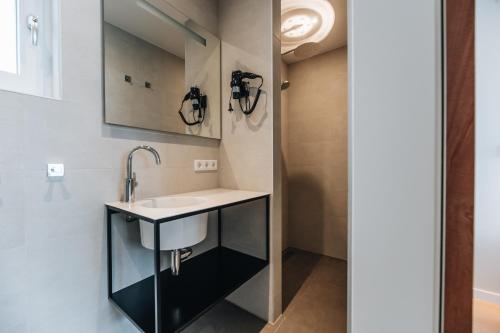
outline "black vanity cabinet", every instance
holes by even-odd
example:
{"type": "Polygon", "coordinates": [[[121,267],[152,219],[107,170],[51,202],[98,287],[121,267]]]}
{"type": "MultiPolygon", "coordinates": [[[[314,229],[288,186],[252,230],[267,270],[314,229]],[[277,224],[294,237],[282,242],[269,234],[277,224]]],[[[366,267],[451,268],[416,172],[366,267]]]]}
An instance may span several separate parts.
{"type": "MultiPolygon", "coordinates": [[[[161,333],[180,332],[208,310],[226,297],[266,267],[269,263],[269,247],[270,195],[266,193],[235,191],[239,193],[233,199],[213,200],[215,206],[210,205],[203,209],[157,219],[152,219],[146,216],[138,215],[118,204],[107,204],[107,240],[108,296],[111,302],[141,331],[147,333],[161,333]],[[127,215],[127,219],[115,219],[114,223],[127,223],[126,220],[142,220],[154,224],[154,251],[150,251],[154,257],[154,274],[142,280],[117,291],[113,291],[113,257],[112,218],[114,214],[127,215]],[[171,274],[170,268],[162,270],[160,258],[160,232],[162,224],[181,218],[217,210],[218,242],[217,246],[182,263],[181,273],[178,277],[171,274]],[[257,257],[223,246],[224,225],[222,219],[224,209],[260,200],[264,201],[265,238],[263,251],[265,258],[257,257]]],[[[223,190],[228,198],[227,192],[232,190],[223,190]]]]}

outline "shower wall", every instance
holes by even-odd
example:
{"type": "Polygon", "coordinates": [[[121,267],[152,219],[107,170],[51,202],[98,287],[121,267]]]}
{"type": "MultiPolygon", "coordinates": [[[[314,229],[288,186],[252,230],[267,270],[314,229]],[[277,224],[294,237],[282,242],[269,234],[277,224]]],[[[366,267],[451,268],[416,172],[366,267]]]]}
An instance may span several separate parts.
{"type": "Polygon", "coordinates": [[[347,126],[347,95],[348,91],[347,80],[347,49],[345,47],[292,64],[288,66],[288,79],[291,84],[288,90],[287,122],[288,128],[288,143],[285,166],[288,177],[288,246],[342,259],[347,259],[347,126]]]}

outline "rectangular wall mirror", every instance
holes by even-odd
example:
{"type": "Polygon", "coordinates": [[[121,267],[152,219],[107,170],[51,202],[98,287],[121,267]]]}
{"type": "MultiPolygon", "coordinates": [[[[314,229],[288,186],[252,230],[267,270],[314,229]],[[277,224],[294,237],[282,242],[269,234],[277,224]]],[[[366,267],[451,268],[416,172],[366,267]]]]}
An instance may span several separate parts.
{"type": "Polygon", "coordinates": [[[220,40],[188,17],[163,0],[103,0],[104,94],[105,122],[109,124],[220,139],[221,135],[221,71],[220,40]]]}

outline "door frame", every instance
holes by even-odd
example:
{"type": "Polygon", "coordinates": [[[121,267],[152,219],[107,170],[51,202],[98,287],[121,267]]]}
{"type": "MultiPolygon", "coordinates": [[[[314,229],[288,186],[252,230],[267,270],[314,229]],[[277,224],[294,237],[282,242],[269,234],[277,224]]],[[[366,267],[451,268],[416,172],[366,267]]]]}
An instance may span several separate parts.
{"type": "Polygon", "coordinates": [[[442,327],[444,333],[472,333],[474,229],[474,166],[475,152],[474,148],[475,88],[475,0],[449,0],[444,3],[445,75],[445,132],[444,211],[443,282],[442,327]]]}

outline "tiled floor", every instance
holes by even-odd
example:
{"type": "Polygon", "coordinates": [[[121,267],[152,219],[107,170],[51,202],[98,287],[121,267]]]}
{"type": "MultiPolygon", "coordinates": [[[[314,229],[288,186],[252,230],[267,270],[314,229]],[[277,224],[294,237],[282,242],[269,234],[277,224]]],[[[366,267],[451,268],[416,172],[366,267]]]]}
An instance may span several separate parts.
{"type": "Polygon", "coordinates": [[[292,254],[284,261],[283,274],[283,302],[284,312],[281,320],[273,327],[266,327],[265,333],[345,333],[347,317],[347,263],[344,261],[297,250],[291,250],[292,254]]]}
{"type": "Polygon", "coordinates": [[[221,303],[184,331],[190,333],[301,333],[346,333],[347,297],[347,265],[344,261],[292,249],[284,261],[283,272],[283,300],[284,314],[274,325],[270,325],[245,311],[227,302],[221,303]]]}
{"type": "Polygon", "coordinates": [[[264,329],[267,323],[244,310],[243,310],[228,302],[222,302],[215,307],[182,332],[187,333],[257,333],[264,329]]]}
{"type": "Polygon", "coordinates": [[[490,303],[478,300],[474,300],[474,333],[500,333],[500,306],[490,303]]]}

